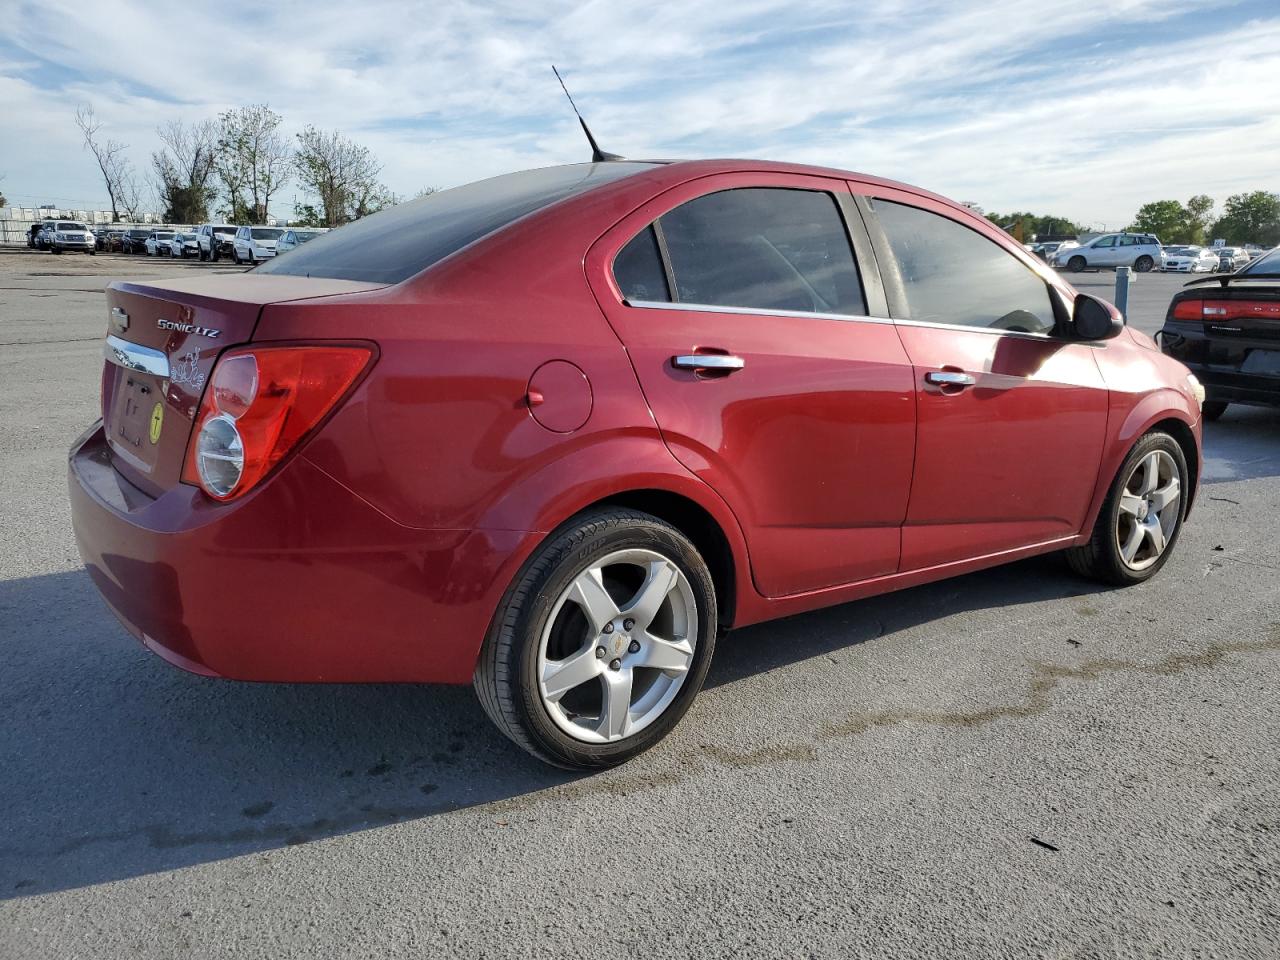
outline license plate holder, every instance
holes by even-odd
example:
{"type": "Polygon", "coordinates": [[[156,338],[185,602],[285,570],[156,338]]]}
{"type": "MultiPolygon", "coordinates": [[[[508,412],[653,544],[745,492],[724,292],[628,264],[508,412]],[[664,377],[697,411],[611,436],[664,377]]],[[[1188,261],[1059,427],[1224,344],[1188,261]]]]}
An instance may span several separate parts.
{"type": "Polygon", "coordinates": [[[150,473],[154,465],[157,446],[150,439],[152,413],[156,404],[162,400],[158,386],[143,374],[121,370],[118,374],[119,380],[113,397],[108,438],[114,450],[125,458],[137,469],[150,473]]]}

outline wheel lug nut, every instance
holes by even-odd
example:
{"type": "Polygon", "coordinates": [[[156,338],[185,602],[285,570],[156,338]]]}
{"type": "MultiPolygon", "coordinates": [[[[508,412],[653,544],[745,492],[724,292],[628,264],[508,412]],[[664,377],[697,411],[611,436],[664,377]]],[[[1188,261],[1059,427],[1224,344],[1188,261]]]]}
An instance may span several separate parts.
{"type": "Polygon", "coordinates": [[[639,652],[640,648],[639,642],[635,640],[632,640],[629,646],[629,652],[634,653],[639,652]]]}
{"type": "Polygon", "coordinates": [[[635,620],[628,617],[624,622],[623,626],[625,630],[630,631],[635,625],[635,620]]]}
{"type": "Polygon", "coordinates": [[[614,632],[614,624],[611,622],[609,622],[604,625],[602,632],[605,634],[610,634],[614,632]]]}
{"type": "Polygon", "coordinates": [[[610,664],[610,669],[615,671],[620,670],[621,664],[621,659],[614,659],[610,664]]]}
{"type": "Polygon", "coordinates": [[[605,648],[601,646],[596,648],[595,654],[598,659],[602,659],[606,656],[607,652],[605,648]]]}

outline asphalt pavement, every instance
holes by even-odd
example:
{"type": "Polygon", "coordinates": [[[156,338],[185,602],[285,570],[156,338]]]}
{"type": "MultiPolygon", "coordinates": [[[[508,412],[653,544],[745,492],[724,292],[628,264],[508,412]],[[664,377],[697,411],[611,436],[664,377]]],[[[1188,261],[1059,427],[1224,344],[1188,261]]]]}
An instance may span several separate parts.
{"type": "MultiPolygon", "coordinates": [[[[1280,410],[1234,408],[1206,430],[1206,483],[1175,555],[1157,578],[1141,587],[1113,591],[1073,578],[1053,556],[739,631],[722,641],[705,690],[671,738],[617,771],[580,777],[542,767],[492,730],[468,687],[234,684],[185,675],[143,650],[108,614],[76,557],[65,493],[65,450],[96,415],[106,281],[230,267],[115,257],[55,256],[0,252],[0,957],[646,957],[1278,957],[1280,940],[1280,410]]],[[[1146,274],[1134,284],[1130,321],[1154,331],[1180,278],[1146,274]]],[[[253,612],[237,606],[234,571],[227,571],[227,623],[253,612]]],[[[1082,274],[1071,281],[1105,295],[1113,274],[1082,274]]]]}

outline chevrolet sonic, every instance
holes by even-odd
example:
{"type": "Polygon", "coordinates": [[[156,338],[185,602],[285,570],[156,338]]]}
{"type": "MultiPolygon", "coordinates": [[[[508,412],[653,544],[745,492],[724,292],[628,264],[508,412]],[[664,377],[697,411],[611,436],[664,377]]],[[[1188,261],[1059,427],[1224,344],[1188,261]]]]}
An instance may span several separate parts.
{"type": "Polygon", "coordinates": [[[1203,392],[1196,379],[1103,301],[1080,294],[1001,231],[966,208],[914,187],[844,171],[752,161],[594,162],[510,174],[432,195],[332,231],[245,274],[111,284],[100,420],[73,444],[69,467],[75,532],[88,572],[115,614],[144,645],[171,663],[204,676],[263,681],[473,683],[486,712],[511,740],[554,765],[592,768],[619,763],[658,742],[680,719],[703,683],[717,639],[729,629],[1061,550],[1077,573],[1122,586],[1147,580],[1168,560],[1197,489],[1203,392]]]}

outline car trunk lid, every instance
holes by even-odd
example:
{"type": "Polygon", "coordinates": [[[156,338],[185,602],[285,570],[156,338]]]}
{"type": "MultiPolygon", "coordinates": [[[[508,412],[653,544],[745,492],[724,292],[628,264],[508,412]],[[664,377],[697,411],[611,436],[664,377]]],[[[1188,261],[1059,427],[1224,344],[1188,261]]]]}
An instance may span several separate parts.
{"type": "Polygon", "coordinates": [[[219,353],[250,340],[265,304],[362,292],[379,288],[380,284],[352,281],[246,274],[150,282],[115,282],[107,290],[109,317],[102,382],[102,411],[104,428],[116,468],[129,482],[155,497],[179,483],[189,438],[203,392],[219,353]]]}

